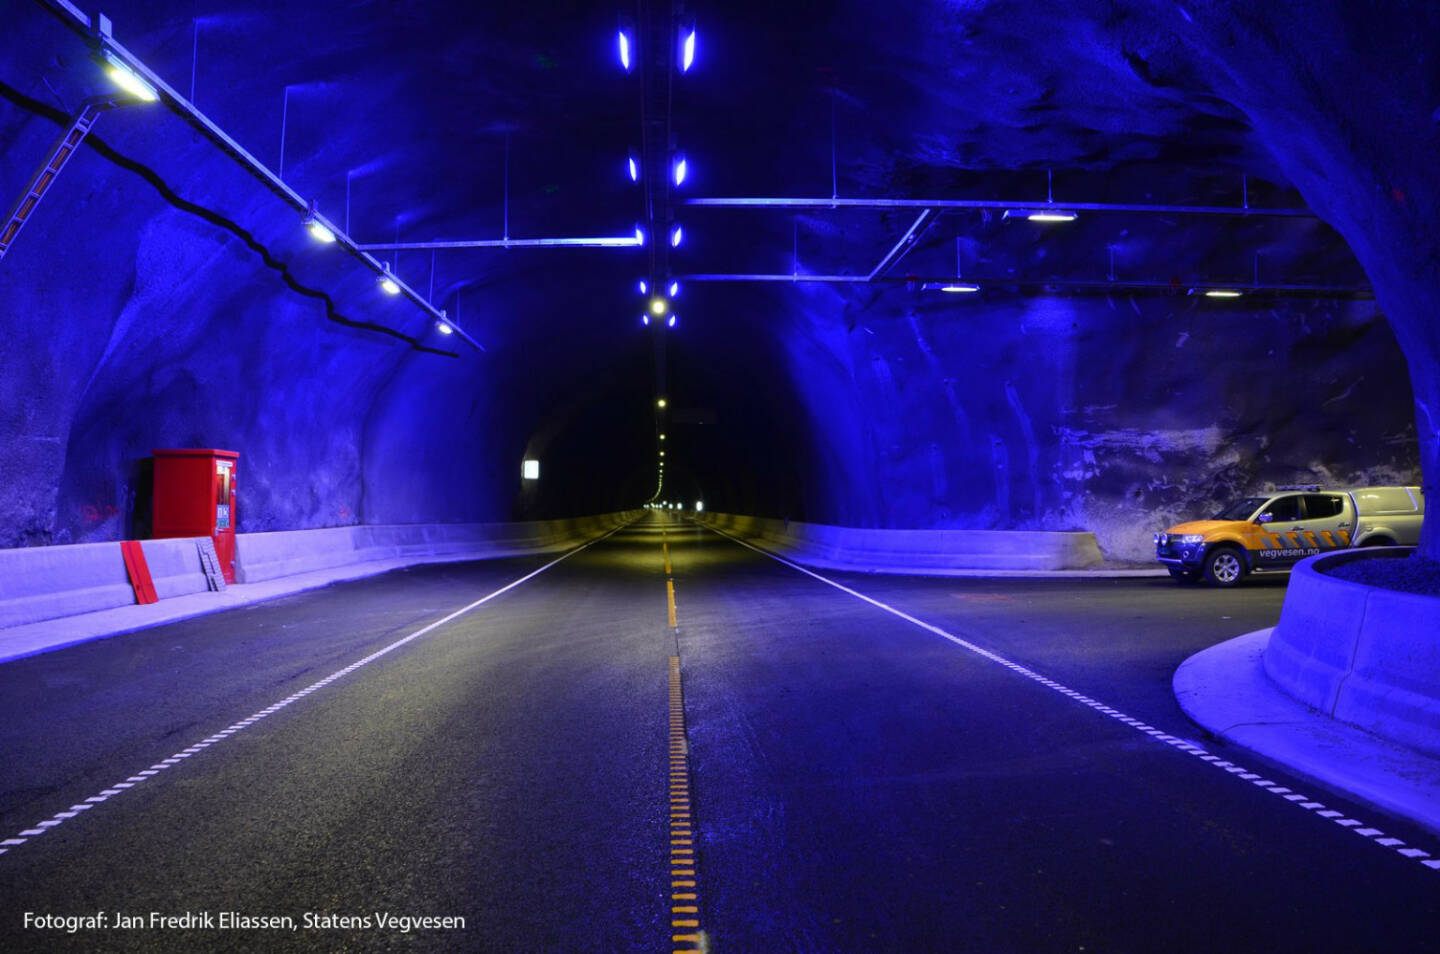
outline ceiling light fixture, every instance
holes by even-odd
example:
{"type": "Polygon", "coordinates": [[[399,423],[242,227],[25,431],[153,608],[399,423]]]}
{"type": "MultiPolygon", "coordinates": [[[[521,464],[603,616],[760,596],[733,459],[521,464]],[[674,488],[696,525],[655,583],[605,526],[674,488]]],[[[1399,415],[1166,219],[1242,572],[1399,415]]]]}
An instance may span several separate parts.
{"type": "Polygon", "coordinates": [[[672,280],[668,288],[668,293],[669,297],[673,298],[678,296],[680,289],[680,283],[676,280],[672,280]]]}
{"type": "Polygon", "coordinates": [[[113,82],[127,93],[145,102],[155,102],[159,99],[157,90],[142,78],[130,67],[109,51],[101,51],[107,74],[113,82]]]}
{"type": "Polygon", "coordinates": [[[632,67],[631,52],[632,48],[631,31],[629,27],[622,25],[617,36],[617,43],[620,62],[625,72],[630,72],[632,67]]]}
{"type": "Polygon", "coordinates": [[[682,73],[689,71],[694,62],[696,50],[696,28],[693,16],[680,19],[678,32],[680,69],[682,73]]]}
{"type": "Polygon", "coordinates": [[[965,293],[975,293],[981,290],[978,284],[960,281],[962,272],[961,249],[961,240],[958,235],[955,240],[956,248],[956,267],[955,272],[956,280],[951,282],[937,283],[927,283],[921,287],[954,294],[965,293]]]}
{"type": "MultiPolygon", "coordinates": [[[[1205,297],[1230,299],[1242,297],[1243,293],[1239,290],[1235,289],[1221,288],[1206,289],[1203,293],[1205,297]]],[[[1195,293],[1194,288],[1191,293],[1195,293]]]]}
{"type": "Polygon", "coordinates": [[[677,223],[672,228],[670,232],[670,243],[672,247],[678,247],[683,240],[683,230],[681,225],[677,223]]]}
{"type": "Polygon", "coordinates": [[[656,316],[663,316],[666,312],[668,307],[667,303],[664,299],[657,296],[651,300],[649,307],[651,313],[656,316]]]}
{"type": "Polygon", "coordinates": [[[644,229],[638,223],[635,227],[635,243],[639,246],[644,246],[646,241],[646,234],[644,229]]]}
{"type": "MultiPolygon", "coordinates": [[[[1062,223],[1075,221],[1079,214],[1071,210],[1049,207],[1043,208],[1019,209],[1011,209],[1004,212],[1002,219],[1023,218],[1031,222],[1044,223],[1062,223]]],[[[1053,170],[1047,170],[1047,206],[1053,206],[1053,170]]]]}
{"type": "Polygon", "coordinates": [[[676,315],[672,313],[669,317],[667,321],[667,327],[672,328],[676,326],[678,319],[676,315]]]}
{"type": "Polygon", "coordinates": [[[648,293],[648,282],[644,279],[640,279],[637,284],[638,290],[641,295],[644,295],[648,293]]]}
{"type": "Polygon", "coordinates": [[[640,173],[640,165],[635,153],[632,150],[627,157],[627,169],[629,177],[632,182],[638,182],[640,173]]]}
{"type": "Polygon", "coordinates": [[[384,292],[390,295],[399,295],[401,291],[400,285],[397,282],[392,274],[388,263],[382,263],[382,274],[377,277],[377,283],[384,292]]]}
{"type": "Polygon", "coordinates": [[[684,153],[677,153],[674,158],[672,164],[672,171],[674,184],[678,187],[683,184],[686,179],[688,172],[688,163],[684,153]]]}
{"type": "Polygon", "coordinates": [[[322,222],[318,216],[315,200],[311,200],[302,223],[314,239],[324,244],[335,243],[337,239],[333,231],[322,222]]]}
{"type": "Polygon", "coordinates": [[[1029,221],[1043,223],[1058,223],[1075,221],[1078,217],[1078,213],[1069,210],[1057,209],[1010,209],[1003,212],[1002,219],[1021,218],[1029,221]]]}
{"type": "Polygon", "coordinates": [[[1028,221],[1044,223],[1059,223],[1075,221],[1078,217],[1076,212],[1064,210],[1031,210],[1027,216],[1028,221]]]}

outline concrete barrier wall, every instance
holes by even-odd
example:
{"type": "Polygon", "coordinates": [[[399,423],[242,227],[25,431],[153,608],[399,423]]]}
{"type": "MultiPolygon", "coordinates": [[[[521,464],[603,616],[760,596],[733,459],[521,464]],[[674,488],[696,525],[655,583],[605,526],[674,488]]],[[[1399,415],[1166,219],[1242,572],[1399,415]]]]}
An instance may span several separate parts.
{"type": "MultiPolygon", "coordinates": [[[[201,566],[198,547],[205,538],[174,538],[170,539],[142,541],[142,547],[157,595],[161,600],[208,590],[208,585],[201,566]]],[[[133,602],[133,598],[125,602],[133,602]]]]}
{"type": "MultiPolygon", "coordinates": [[[[118,542],[0,550],[0,628],[30,623],[133,604],[135,599],[118,542]]],[[[162,599],[205,590],[206,586],[194,538],[143,541],[142,546],[158,595],[162,599]]]]}
{"type": "MultiPolygon", "coordinates": [[[[1289,695],[1332,717],[1431,754],[1440,755],[1440,598],[1386,590],[1328,576],[1318,568],[1357,559],[1381,557],[1386,551],[1366,550],[1307,558],[1293,570],[1279,622],[1264,651],[1263,664],[1268,677],[1289,695]]],[[[1389,555],[1402,558],[1410,551],[1396,548],[1389,555]]]]}
{"type": "Polygon", "coordinates": [[[0,628],[134,603],[134,596],[126,572],[120,548],[116,542],[55,547],[0,550],[0,628]]]}
{"type": "MultiPolygon", "coordinates": [[[[364,526],[237,535],[237,582],[256,582],[301,573],[375,561],[486,558],[558,550],[599,535],[637,516],[636,511],[557,521],[485,524],[364,526]]],[[[0,629],[131,605],[136,602],[118,542],[0,550],[0,629]]],[[[208,590],[194,538],[179,538],[141,542],[158,596],[162,600],[208,590]]]]}
{"type": "Polygon", "coordinates": [[[636,517],[635,511],[590,517],[514,523],[396,525],[370,525],[314,530],[282,531],[236,535],[236,578],[239,583],[254,583],[295,574],[381,560],[437,558],[492,558],[562,549],[601,534],[636,517]]]}
{"type": "Polygon", "coordinates": [[[1093,568],[1104,564],[1093,532],[933,530],[895,530],[838,527],[719,513],[698,514],[700,521],[810,566],[892,573],[935,573],[980,570],[1049,570],[1093,568]]]}

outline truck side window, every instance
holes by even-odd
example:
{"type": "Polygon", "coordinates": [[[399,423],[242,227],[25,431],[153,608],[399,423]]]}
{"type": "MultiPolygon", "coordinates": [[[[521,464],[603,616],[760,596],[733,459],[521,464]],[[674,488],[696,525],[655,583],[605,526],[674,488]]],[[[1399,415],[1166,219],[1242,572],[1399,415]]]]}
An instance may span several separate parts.
{"type": "Polygon", "coordinates": [[[1302,519],[1300,506],[1301,498],[1298,494],[1277,498],[1260,513],[1271,515],[1272,522],[1290,522],[1302,519]]]}
{"type": "Polygon", "coordinates": [[[1319,494],[1308,494],[1304,496],[1307,519],[1322,519],[1337,516],[1343,512],[1344,506],[1343,499],[1337,495],[1319,494]]]}

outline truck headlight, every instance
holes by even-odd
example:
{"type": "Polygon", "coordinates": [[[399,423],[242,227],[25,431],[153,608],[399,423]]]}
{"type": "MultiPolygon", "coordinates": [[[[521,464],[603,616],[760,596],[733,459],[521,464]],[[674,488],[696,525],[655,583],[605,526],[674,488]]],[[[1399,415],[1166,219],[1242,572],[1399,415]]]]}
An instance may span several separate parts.
{"type": "Polygon", "coordinates": [[[1202,534],[1188,534],[1180,537],[1180,543],[1188,545],[1202,543],[1204,538],[1202,534]]]}

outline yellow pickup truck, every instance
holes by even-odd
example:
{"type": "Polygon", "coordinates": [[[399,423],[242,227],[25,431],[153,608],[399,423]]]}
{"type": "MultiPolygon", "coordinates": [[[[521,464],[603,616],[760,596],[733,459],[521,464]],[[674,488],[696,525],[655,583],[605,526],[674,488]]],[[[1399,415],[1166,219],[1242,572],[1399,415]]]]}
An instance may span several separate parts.
{"type": "Polygon", "coordinates": [[[1154,536],[1156,557],[1176,580],[1189,583],[1202,579],[1214,586],[1234,586],[1249,572],[1288,569],[1302,558],[1337,549],[1366,546],[1413,546],[1418,543],[1424,514],[1424,497],[1419,487],[1369,487],[1327,491],[1317,487],[1285,488],[1269,495],[1243,498],[1209,520],[1182,523],[1154,536]]]}

